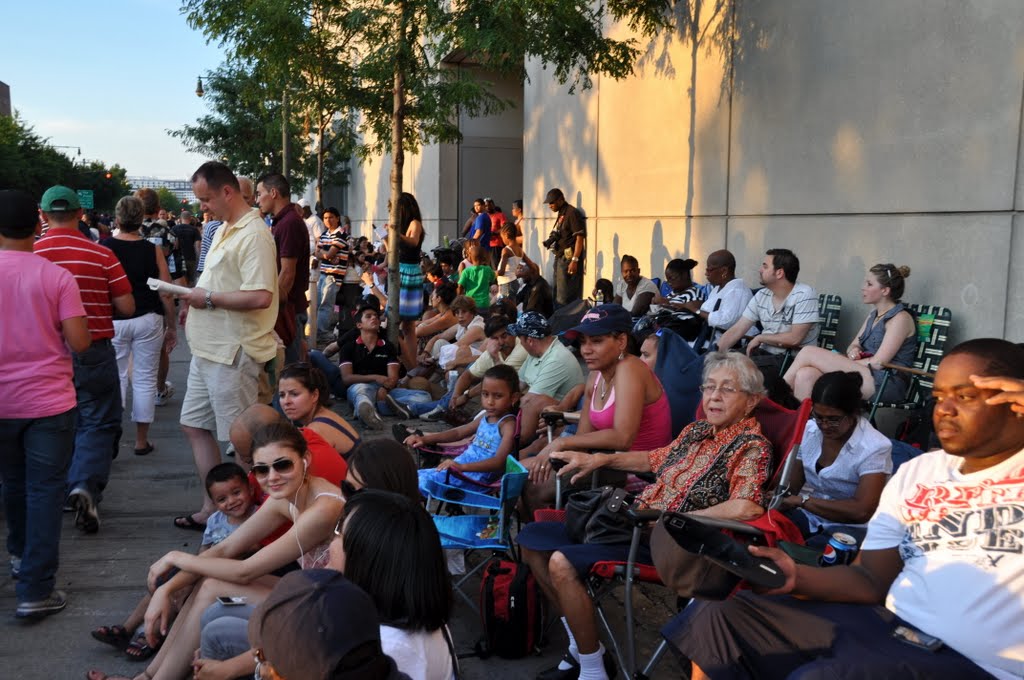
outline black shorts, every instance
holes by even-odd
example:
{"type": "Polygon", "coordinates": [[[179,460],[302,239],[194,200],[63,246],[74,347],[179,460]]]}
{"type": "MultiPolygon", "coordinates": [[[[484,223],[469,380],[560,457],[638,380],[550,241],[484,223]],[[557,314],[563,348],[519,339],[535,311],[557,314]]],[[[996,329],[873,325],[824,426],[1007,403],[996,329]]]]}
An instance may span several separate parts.
{"type": "MultiPolygon", "coordinates": [[[[574,567],[581,580],[585,580],[594,564],[603,561],[627,562],[630,548],[630,543],[614,544],[598,544],[576,543],[571,540],[563,522],[532,522],[522,528],[517,537],[517,543],[521,546],[538,552],[551,551],[560,551],[574,567]]],[[[646,541],[642,541],[638,547],[637,563],[653,566],[649,545],[646,541]]]]}
{"type": "Polygon", "coordinates": [[[902,680],[963,680],[992,679],[991,675],[946,645],[934,653],[914,647],[893,638],[892,631],[903,622],[884,607],[807,601],[787,596],[761,596],[745,591],[724,602],[694,602],[662,630],[663,635],[683,655],[695,663],[712,679],[877,680],[892,678],[902,680]]]}

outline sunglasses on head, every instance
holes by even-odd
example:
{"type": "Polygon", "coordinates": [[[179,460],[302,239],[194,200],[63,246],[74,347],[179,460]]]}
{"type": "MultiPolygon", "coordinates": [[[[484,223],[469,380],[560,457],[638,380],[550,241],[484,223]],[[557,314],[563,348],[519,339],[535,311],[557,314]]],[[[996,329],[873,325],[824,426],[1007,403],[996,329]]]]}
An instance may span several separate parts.
{"type": "Polygon", "coordinates": [[[259,463],[252,465],[251,470],[256,477],[265,477],[269,475],[271,468],[278,473],[287,473],[294,469],[295,465],[293,460],[286,458],[282,458],[274,461],[270,465],[259,463]]]}
{"type": "Polygon", "coordinates": [[[343,497],[347,500],[363,490],[363,487],[357,487],[346,479],[341,481],[340,486],[343,497]]]}

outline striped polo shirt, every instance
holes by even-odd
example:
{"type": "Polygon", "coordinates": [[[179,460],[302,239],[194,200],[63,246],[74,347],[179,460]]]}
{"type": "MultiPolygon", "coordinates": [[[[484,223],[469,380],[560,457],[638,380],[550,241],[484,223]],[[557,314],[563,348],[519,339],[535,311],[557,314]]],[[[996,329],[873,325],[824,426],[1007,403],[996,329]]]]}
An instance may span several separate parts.
{"type": "Polygon", "coordinates": [[[77,280],[86,314],[92,341],[114,338],[114,329],[112,319],[112,298],[132,294],[132,288],[120,262],[109,248],[94,243],[85,237],[75,228],[57,228],[51,227],[45,236],[34,244],[34,252],[69,271],[77,280]]]}
{"type": "Polygon", "coordinates": [[[334,276],[339,280],[343,278],[347,272],[349,260],[349,244],[346,234],[339,228],[336,232],[326,231],[321,235],[318,244],[318,257],[323,257],[332,246],[338,248],[337,262],[332,263],[325,259],[320,260],[320,271],[325,274],[334,276]]]}

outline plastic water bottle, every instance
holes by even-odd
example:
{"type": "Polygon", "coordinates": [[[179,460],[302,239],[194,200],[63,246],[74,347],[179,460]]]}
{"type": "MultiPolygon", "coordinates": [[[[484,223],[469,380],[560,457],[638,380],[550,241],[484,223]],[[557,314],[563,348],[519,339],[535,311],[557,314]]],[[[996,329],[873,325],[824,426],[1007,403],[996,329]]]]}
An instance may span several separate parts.
{"type": "Polygon", "coordinates": [[[458,371],[454,370],[450,370],[447,374],[447,390],[449,391],[453,390],[456,384],[458,377],[458,371]]]}
{"type": "Polygon", "coordinates": [[[596,291],[595,298],[595,306],[604,305],[604,297],[603,293],[600,289],[596,291]]]}
{"type": "Polygon", "coordinates": [[[443,243],[446,248],[450,247],[450,240],[449,238],[446,234],[443,238],[443,243]]]}

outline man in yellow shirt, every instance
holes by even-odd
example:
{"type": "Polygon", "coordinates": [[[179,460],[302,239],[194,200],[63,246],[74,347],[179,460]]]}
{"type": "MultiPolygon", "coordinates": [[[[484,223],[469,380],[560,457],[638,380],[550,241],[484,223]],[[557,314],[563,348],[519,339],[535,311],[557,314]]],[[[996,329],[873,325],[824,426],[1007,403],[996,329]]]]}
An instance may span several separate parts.
{"type": "MultiPolygon", "coordinates": [[[[243,197],[238,180],[227,166],[218,162],[206,162],[191,177],[192,188],[202,207],[223,221],[208,251],[203,272],[194,289],[183,301],[180,317],[193,355],[179,421],[192,448],[200,480],[204,479],[211,468],[221,461],[218,441],[228,441],[231,424],[242,412],[257,401],[259,377],[265,363],[276,355],[276,342],[273,331],[278,309],[276,250],[271,232],[243,197]]],[[[181,528],[201,530],[215,506],[205,493],[201,511],[175,518],[175,525],[181,528]]]]}

